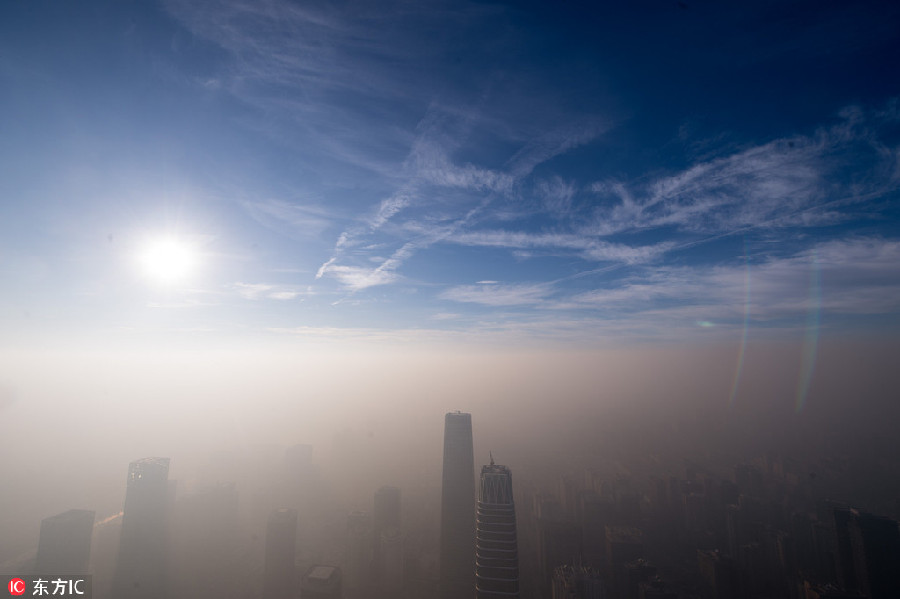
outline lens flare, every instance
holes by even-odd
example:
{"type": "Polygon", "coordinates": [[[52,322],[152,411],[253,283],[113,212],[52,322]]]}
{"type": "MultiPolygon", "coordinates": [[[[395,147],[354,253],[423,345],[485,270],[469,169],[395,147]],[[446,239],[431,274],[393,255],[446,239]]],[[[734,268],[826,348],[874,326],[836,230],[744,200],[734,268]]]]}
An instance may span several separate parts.
{"type": "Polygon", "coordinates": [[[732,406],[734,403],[742,372],[749,328],[749,322],[751,299],[751,285],[749,256],[747,250],[746,237],[744,243],[745,267],[745,298],[743,327],[740,346],[738,354],[735,375],[729,397],[729,406],[732,406]]]}
{"type": "Polygon", "coordinates": [[[804,408],[816,362],[820,322],[821,305],[822,301],[820,279],[820,268],[815,250],[812,256],[810,279],[810,284],[806,328],[803,345],[801,366],[798,378],[795,400],[795,410],[799,414],[804,408]]]}

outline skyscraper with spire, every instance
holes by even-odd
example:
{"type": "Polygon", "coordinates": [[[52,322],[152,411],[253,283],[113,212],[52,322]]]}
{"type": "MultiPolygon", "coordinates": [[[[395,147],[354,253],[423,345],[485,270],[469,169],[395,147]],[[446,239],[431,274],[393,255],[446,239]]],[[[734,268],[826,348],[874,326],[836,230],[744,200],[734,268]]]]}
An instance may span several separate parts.
{"type": "Polygon", "coordinates": [[[519,598],[519,586],[516,520],[512,486],[511,473],[508,467],[495,464],[492,455],[490,464],[482,467],[479,493],[476,514],[475,583],[475,599],[508,598],[519,598]]]}
{"type": "Polygon", "coordinates": [[[442,599],[471,599],[474,575],[475,519],[475,488],[473,443],[471,413],[452,412],[445,415],[442,485],[440,556],[440,587],[442,599]]]}

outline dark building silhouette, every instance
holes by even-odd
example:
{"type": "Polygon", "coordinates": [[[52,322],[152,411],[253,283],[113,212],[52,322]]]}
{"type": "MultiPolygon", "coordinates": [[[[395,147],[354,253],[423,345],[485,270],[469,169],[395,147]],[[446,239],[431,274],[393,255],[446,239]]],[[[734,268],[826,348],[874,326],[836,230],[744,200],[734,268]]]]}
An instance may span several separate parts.
{"type": "Polygon", "coordinates": [[[605,595],[600,573],[593,567],[564,565],[556,568],[554,572],[552,584],[552,599],[604,599],[605,595]]]}
{"type": "Polygon", "coordinates": [[[233,483],[222,483],[180,497],[171,508],[168,516],[169,526],[169,538],[167,547],[169,591],[171,599],[211,596],[225,598],[237,596],[239,589],[247,585],[246,578],[240,574],[238,554],[238,493],[233,483]]]}
{"type": "Polygon", "coordinates": [[[835,559],[837,579],[841,587],[848,589],[857,589],[857,580],[850,537],[850,524],[853,517],[850,507],[844,506],[835,506],[831,508],[832,523],[835,536],[836,546],[835,559]]]}
{"type": "Polygon", "coordinates": [[[739,588],[734,563],[731,559],[721,554],[717,551],[697,550],[699,572],[702,583],[703,597],[710,599],[729,599],[738,596],[739,588]]]}
{"type": "Polygon", "coordinates": [[[475,574],[475,599],[486,599],[504,597],[516,599],[519,595],[518,553],[515,509],[512,486],[511,473],[508,467],[494,464],[493,458],[490,465],[483,466],[476,515],[475,574]]]}
{"type": "Polygon", "coordinates": [[[117,599],[161,599],[166,597],[166,577],[165,560],[167,505],[169,501],[168,458],[145,458],[129,464],[129,468],[117,564],[113,587],[113,596],[117,599]]]}
{"type": "MultiPolygon", "coordinates": [[[[574,563],[582,557],[582,529],[579,523],[556,519],[552,514],[548,517],[539,517],[537,522],[538,546],[538,566],[542,592],[548,595],[551,587],[553,575],[557,567],[574,563]]],[[[547,512],[542,508],[542,514],[547,512]]]]}
{"type": "Polygon", "coordinates": [[[897,571],[900,566],[900,533],[897,522],[890,519],[855,510],[850,510],[850,519],[848,525],[848,532],[853,571],[857,590],[870,599],[900,598],[900,575],[897,571]]]}
{"type": "Polygon", "coordinates": [[[89,569],[91,541],[95,516],[95,511],[74,509],[42,520],[36,566],[37,572],[48,573],[87,573],[89,569]]]}
{"type": "Polygon", "coordinates": [[[606,540],[605,528],[615,522],[615,506],[610,499],[601,497],[592,491],[582,498],[582,550],[585,563],[598,564],[605,564],[606,540]]]}
{"type": "Polygon", "coordinates": [[[371,520],[368,513],[360,511],[350,512],[347,521],[347,555],[345,565],[345,583],[348,591],[358,595],[364,592],[371,592],[372,584],[371,568],[373,551],[371,542],[372,532],[371,520]]]}
{"type": "Polygon", "coordinates": [[[609,586],[612,591],[620,596],[626,594],[627,582],[627,576],[626,565],[641,558],[644,552],[643,543],[643,533],[641,529],[635,527],[621,526],[606,526],[606,548],[607,570],[609,586]]]}
{"type": "MultiPolygon", "coordinates": [[[[342,595],[342,583],[341,570],[335,566],[318,565],[314,565],[302,576],[300,587],[300,599],[341,599],[342,595]]],[[[291,595],[292,599],[297,595],[291,595]]]]}
{"type": "Polygon", "coordinates": [[[372,527],[374,566],[376,576],[381,580],[382,568],[382,558],[381,553],[382,535],[388,528],[400,529],[401,523],[401,495],[399,487],[383,486],[374,494],[374,505],[372,527]]]}
{"type": "Polygon", "coordinates": [[[277,509],[270,514],[267,524],[264,575],[264,582],[263,599],[295,599],[297,592],[297,580],[295,562],[297,518],[296,509],[277,509]]]}
{"type": "Polygon", "coordinates": [[[641,583],[647,582],[653,579],[657,572],[657,568],[642,558],[625,564],[624,571],[624,583],[622,596],[626,599],[637,599],[641,583]]]}
{"type": "Polygon", "coordinates": [[[404,586],[404,572],[403,537],[399,528],[393,527],[386,527],[380,535],[380,565],[379,569],[380,575],[380,588],[384,597],[395,597],[402,593],[404,586]]]}
{"type": "Polygon", "coordinates": [[[454,412],[445,415],[442,487],[440,555],[440,586],[442,599],[471,599],[474,575],[475,520],[475,488],[473,443],[471,414],[454,412]]]}

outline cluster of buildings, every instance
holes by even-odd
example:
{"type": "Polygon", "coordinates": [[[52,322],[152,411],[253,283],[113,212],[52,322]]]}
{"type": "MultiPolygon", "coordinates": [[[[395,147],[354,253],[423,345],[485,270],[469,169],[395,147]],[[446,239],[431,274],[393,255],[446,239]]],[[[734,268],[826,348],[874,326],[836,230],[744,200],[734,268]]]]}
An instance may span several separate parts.
{"type": "Polygon", "coordinates": [[[535,597],[595,597],[630,599],[881,599],[900,597],[900,532],[897,521],[816,497],[804,480],[771,463],[762,467],[740,463],[729,478],[689,465],[683,477],[651,477],[641,480],[628,474],[612,475],[589,469],[581,476],[561,476],[555,493],[536,493],[523,523],[520,553],[534,575],[527,582],[535,597]],[[603,590],[559,593],[560,574],[571,577],[585,568],[594,571],[603,590]]]}
{"type": "Polygon", "coordinates": [[[383,485],[371,496],[371,510],[342,511],[340,525],[317,536],[301,525],[327,512],[327,505],[310,508],[317,491],[310,446],[297,445],[285,451],[278,496],[262,502],[259,494],[239,503],[235,484],[217,484],[177,499],[167,458],[147,458],[130,463],[122,516],[96,524],[94,511],[73,510],[42,520],[38,552],[31,567],[35,572],[94,573],[94,599],[252,598],[257,599],[812,599],[895,599],[900,597],[900,532],[897,521],[815,496],[804,478],[787,472],[783,464],[740,464],[726,477],[690,465],[681,476],[639,476],[590,469],[580,475],[560,475],[554,490],[525,493],[527,508],[517,510],[511,469],[490,459],[476,478],[471,414],[456,412],[445,414],[439,528],[433,568],[424,567],[427,542],[411,542],[411,530],[401,519],[401,489],[383,485]],[[91,559],[92,547],[105,551],[97,531],[115,519],[115,542],[102,558],[91,559]],[[239,528],[242,506],[250,503],[256,521],[248,538],[239,528]],[[309,555],[301,544],[332,542],[338,536],[337,550],[309,555]]]}
{"type": "Polygon", "coordinates": [[[496,465],[491,457],[490,464],[482,467],[477,498],[475,502],[473,439],[471,414],[454,412],[445,415],[444,446],[442,480],[440,563],[440,594],[442,599],[472,598],[482,599],[519,597],[518,548],[516,518],[511,472],[506,466],[496,465]]]}

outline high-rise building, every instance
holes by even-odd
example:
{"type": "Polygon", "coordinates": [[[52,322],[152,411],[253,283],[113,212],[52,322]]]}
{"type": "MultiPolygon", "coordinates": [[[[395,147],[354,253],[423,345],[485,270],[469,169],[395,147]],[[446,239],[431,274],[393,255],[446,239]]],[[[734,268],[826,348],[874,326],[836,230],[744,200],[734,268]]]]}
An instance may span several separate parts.
{"type": "Polygon", "coordinates": [[[897,574],[897,565],[900,561],[900,530],[896,521],[857,510],[851,510],[851,519],[849,527],[849,538],[855,575],[857,582],[857,590],[871,599],[882,599],[900,597],[900,578],[897,574]]]}
{"type": "Polygon", "coordinates": [[[372,534],[374,563],[374,569],[376,577],[380,582],[382,578],[382,569],[383,560],[381,555],[382,535],[384,531],[390,528],[400,529],[401,523],[400,511],[401,507],[401,496],[399,488],[391,486],[383,486],[374,494],[374,505],[372,534]]]}
{"type": "Polygon", "coordinates": [[[374,496],[373,529],[376,537],[380,537],[381,533],[388,527],[400,528],[401,524],[401,494],[399,488],[391,486],[384,486],[377,490],[374,496]]]}
{"type": "Polygon", "coordinates": [[[738,596],[738,589],[737,576],[734,561],[716,550],[697,550],[700,577],[702,582],[702,595],[710,599],[724,599],[738,596]]]}
{"type": "Polygon", "coordinates": [[[492,458],[490,465],[483,466],[476,515],[475,572],[475,595],[477,599],[501,598],[519,598],[518,554],[515,509],[512,486],[511,473],[508,467],[494,464],[492,458]]]}
{"type": "Polygon", "coordinates": [[[640,528],[614,525],[606,527],[606,565],[608,588],[611,594],[615,595],[624,596],[626,592],[626,564],[643,557],[643,534],[640,528]]]}
{"type": "Polygon", "coordinates": [[[169,458],[146,458],[130,463],[129,468],[118,556],[113,586],[116,599],[159,599],[165,596],[165,558],[167,505],[169,496],[168,476],[169,458]]]}
{"type": "Polygon", "coordinates": [[[245,585],[249,586],[248,577],[237,568],[239,551],[238,538],[238,493],[234,483],[222,483],[185,494],[176,500],[168,512],[169,536],[167,543],[167,571],[169,583],[170,599],[203,597],[204,596],[226,598],[238,596],[238,589],[245,585]]]}
{"type": "Polygon", "coordinates": [[[442,485],[440,556],[440,586],[442,599],[471,599],[474,574],[475,521],[475,488],[473,442],[471,415],[467,413],[453,412],[445,415],[442,485]]]}
{"type": "Polygon", "coordinates": [[[386,527],[380,535],[380,565],[379,569],[381,590],[384,597],[397,597],[402,593],[404,585],[404,572],[403,539],[400,529],[395,527],[386,527]]]}
{"type": "Polygon", "coordinates": [[[345,564],[345,581],[348,591],[356,594],[368,592],[372,586],[371,568],[372,558],[372,544],[371,539],[372,533],[371,520],[368,513],[356,510],[348,515],[347,526],[347,558],[345,564]]]}
{"type": "Polygon", "coordinates": [[[42,519],[36,565],[37,572],[52,573],[87,573],[90,559],[91,540],[95,516],[95,511],[73,509],[58,515],[42,519]]]}
{"type": "Polygon", "coordinates": [[[552,584],[552,599],[604,599],[605,595],[600,573],[594,567],[565,565],[555,568],[552,584]]]}
{"type": "Polygon", "coordinates": [[[292,509],[277,509],[270,514],[267,524],[264,575],[264,582],[263,599],[294,599],[297,594],[297,582],[295,562],[297,518],[297,511],[292,509]]]}
{"type": "Polygon", "coordinates": [[[318,565],[314,565],[305,573],[301,580],[301,586],[300,599],[341,599],[342,595],[342,587],[341,570],[335,566],[318,565]]]}
{"type": "Polygon", "coordinates": [[[557,519],[553,515],[545,518],[538,518],[537,541],[538,572],[542,594],[549,595],[555,569],[559,566],[576,563],[582,557],[582,528],[579,523],[557,519]]]}

